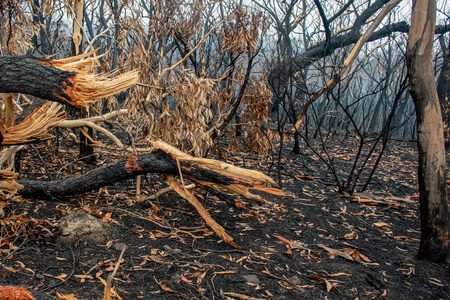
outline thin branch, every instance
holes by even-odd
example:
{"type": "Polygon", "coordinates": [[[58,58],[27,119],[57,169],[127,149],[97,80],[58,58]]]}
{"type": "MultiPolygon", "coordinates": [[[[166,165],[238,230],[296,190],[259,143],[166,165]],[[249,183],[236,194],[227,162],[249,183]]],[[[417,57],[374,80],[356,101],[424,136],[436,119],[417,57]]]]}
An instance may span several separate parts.
{"type": "Polygon", "coordinates": [[[349,0],[337,13],[330,18],[329,17],[328,21],[330,24],[344,12],[346,11],[349,6],[353,4],[354,0],[349,0]]]}
{"type": "Polygon", "coordinates": [[[320,0],[314,0],[320,16],[322,20],[325,32],[326,38],[325,43],[325,47],[324,51],[326,49],[330,42],[331,37],[331,33],[329,25],[330,24],[329,21],[328,21],[322,6],[320,2],[320,0]]]}
{"type": "Polygon", "coordinates": [[[205,34],[205,35],[194,48],[190,51],[180,60],[176,63],[170,67],[165,68],[159,75],[161,77],[166,73],[174,69],[178,66],[186,61],[201,45],[205,42],[208,37],[217,27],[219,25],[225,21],[223,20],[214,25],[209,31],[209,32],[205,34]]]}
{"type": "Polygon", "coordinates": [[[386,6],[375,19],[374,21],[364,34],[361,37],[353,48],[351,52],[344,62],[340,68],[339,72],[335,74],[332,78],[326,85],[319,90],[313,93],[313,95],[303,106],[301,112],[297,121],[295,124],[296,129],[298,130],[303,121],[303,120],[310,105],[322,96],[325,92],[330,90],[338,83],[340,79],[350,67],[358,55],[360,51],[364,45],[369,39],[377,27],[388,13],[403,0],[394,0],[389,2],[386,6]]]}

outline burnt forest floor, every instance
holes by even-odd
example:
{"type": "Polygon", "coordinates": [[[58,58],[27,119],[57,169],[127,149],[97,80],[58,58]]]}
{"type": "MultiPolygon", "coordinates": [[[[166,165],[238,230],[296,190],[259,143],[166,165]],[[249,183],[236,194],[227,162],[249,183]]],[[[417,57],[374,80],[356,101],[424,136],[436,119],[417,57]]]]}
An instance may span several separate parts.
{"type": "MultiPolygon", "coordinates": [[[[115,267],[123,246],[128,246],[112,283],[115,293],[112,299],[450,299],[450,269],[415,259],[419,248],[420,224],[418,216],[417,159],[417,146],[414,142],[391,141],[375,174],[368,192],[351,196],[337,193],[334,177],[317,155],[303,147],[300,155],[293,155],[289,147],[284,149],[280,167],[284,190],[289,196],[262,195],[266,202],[261,205],[234,197],[235,205],[199,189],[196,195],[215,221],[222,225],[242,249],[236,249],[224,242],[209,228],[190,204],[171,192],[152,201],[155,206],[144,206],[135,202],[136,180],[128,180],[91,193],[65,199],[36,200],[15,198],[2,201],[5,216],[15,224],[4,222],[0,252],[0,285],[20,285],[56,298],[56,293],[71,294],[77,299],[103,299],[104,281],[115,267]],[[86,212],[109,223],[111,229],[104,244],[95,244],[82,240],[65,244],[58,241],[57,223],[60,218],[74,211],[86,212]]],[[[71,176],[84,171],[85,165],[75,161],[76,147],[55,151],[45,145],[28,146],[21,157],[22,177],[47,180],[47,176],[71,176]]],[[[277,179],[277,161],[245,153],[225,151],[226,161],[236,165],[259,170],[277,179]]],[[[356,142],[347,141],[345,146],[337,143],[328,148],[341,179],[348,175],[357,147],[356,142]]],[[[156,173],[142,178],[143,196],[154,193],[164,186],[156,173]]]]}

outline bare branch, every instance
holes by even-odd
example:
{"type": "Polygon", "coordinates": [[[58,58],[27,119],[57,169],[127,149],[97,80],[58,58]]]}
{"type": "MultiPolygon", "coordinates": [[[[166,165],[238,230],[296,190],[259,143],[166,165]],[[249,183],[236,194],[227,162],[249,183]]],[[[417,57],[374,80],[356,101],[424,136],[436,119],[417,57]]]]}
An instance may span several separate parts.
{"type": "Polygon", "coordinates": [[[300,115],[294,127],[298,130],[310,105],[315,101],[323,94],[327,91],[333,88],[349,68],[352,64],[358,55],[363,46],[369,39],[377,27],[388,13],[403,0],[394,0],[389,2],[386,6],[375,19],[374,21],[365,33],[361,37],[353,48],[351,52],[340,68],[339,72],[333,76],[331,80],[326,84],[326,86],[315,92],[311,98],[303,105],[300,115]]]}

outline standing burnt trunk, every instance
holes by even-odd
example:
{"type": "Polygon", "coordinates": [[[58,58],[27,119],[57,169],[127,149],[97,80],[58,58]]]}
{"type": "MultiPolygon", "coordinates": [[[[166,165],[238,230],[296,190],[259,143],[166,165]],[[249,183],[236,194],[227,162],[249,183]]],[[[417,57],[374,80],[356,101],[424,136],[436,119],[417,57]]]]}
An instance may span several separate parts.
{"type": "MultiPolygon", "coordinates": [[[[443,63],[440,74],[438,78],[437,85],[437,90],[439,99],[441,106],[442,113],[444,125],[444,133],[446,149],[449,149],[450,145],[450,96],[450,48],[449,50],[450,45],[446,44],[443,34],[439,38],[439,40],[443,54],[443,63]]],[[[450,44],[450,38],[449,41],[450,44]]]]}
{"type": "Polygon", "coordinates": [[[446,163],[443,125],[441,111],[433,71],[432,52],[436,13],[436,0],[414,0],[412,18],[407,50],[407,64],[410,77],[410,91],[415,105],[416,111],[418,134],[419,164],[419,178],[421,233],[421,239],[419,251],[419,258],[439,263],[448,262],[450,257],[449,241],[450,237],[450,221],[449,217],[446,174],[446,163]]]}
{"type": "MultiPolygon", "coordinates": [[[[83,23],[84,18],[83,17],[84,0],[76,0],[73,5],[74,5],[73,9],[75,13],[74,18],[73,26],[72,41],[72,56],[78,55],[82,53],[82,44],[83,36],[81,27],[83,23]]],[[[93,129],[89,127],[84,130],[86,130],[87,136],[84,132],[80,132],[79,156],[84,162],[94,164],[96,163],[96,159],[94,155],[94,148],[88,137],[88,134],[91,138],[93,134],[93,129]]],[[[79,114],[79,118],[86,118],[90,116],[90,108],[89,106],[86,108],[82,108],[79,114]]]]}

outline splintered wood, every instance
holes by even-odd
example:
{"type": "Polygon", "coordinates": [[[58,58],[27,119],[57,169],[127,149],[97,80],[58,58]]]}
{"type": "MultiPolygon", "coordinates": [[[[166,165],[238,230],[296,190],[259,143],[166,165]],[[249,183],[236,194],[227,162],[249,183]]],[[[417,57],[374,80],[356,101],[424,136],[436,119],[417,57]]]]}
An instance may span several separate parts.
{"type": "Polygon", "coordinates": [[[76,72],[75,76],[71,78],[72,85],[68,85],[64,91],[70,98],[70,103],[76,107],[81,108],[94,101],[100,99],[116,94],[137,84],[139,73],[138,71],[129,71],[114,77],[108,76],[111,74],[98,74],[94,75],[93,73],[99,64],[98,60],[101,56],[92,56],[96,51],[92,51],[87,53],[64,59],[54,60],[51,63],[52,66],[65,71],[76,72]]]}
{"type": "MultiPolygon", "coordinates": [[[[182,169],[180,166],[180,161],[185,161],[197,164],[198,169],[204,168],[224,176],[229,180],[230,184],[219,184],[203,180],[198,180],[189,176],[189,179],[197,183],[201,186],[208,186],[215,189],[222,188],[232,193],[236,194],[261,202],[263,201],[259,195],[255,195],[249,192],[250,189],[254,189],[277,195],[285,196],[286,194],[280,189],[265,187],[261,183],[268,183],[276,185],[272,178],[257,171],[244,169],[216,160],[193,157],[159,140],[150,142],[155,149],[159,149],[171,155],[176,160],[179,167],[180,177],[183,178],[182,169]]],[[[178,184],[172,176],[166,175],[166,183],[182,197],[186,199],[190,204],[194,206],[200,215],[211,228],[216,232],[218,236],[231,245],[237,248],[242,248],[234,243],[232,238],[226,233],[225,229],[214,221],[206,210],[191,192],[185,187],[182,181],[182,185],[178,184]]]]}

